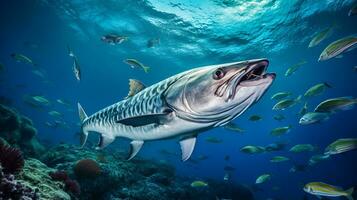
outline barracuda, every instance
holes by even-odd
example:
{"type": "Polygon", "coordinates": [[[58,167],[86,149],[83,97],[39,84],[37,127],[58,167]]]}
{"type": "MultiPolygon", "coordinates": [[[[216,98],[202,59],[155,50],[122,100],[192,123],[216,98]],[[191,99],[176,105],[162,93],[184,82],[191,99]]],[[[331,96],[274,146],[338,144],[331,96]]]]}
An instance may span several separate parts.
{"type": "Polygon", "coordinates": [[[123,100],[99,111],[88,117],[84,111],[80,104],[78,104],[79,113],[82,124],[82,130],[81,145],[84,146],[89,132],[97,132],[101,134],[97,148],[101,149],[113,142],[116,137],[124,137],[132,140],[128,159],[133,158],[139,151],[145,141],[173,138],[179,138],[179,142],[181,147],[183,161],[187,160],[193,152],[197,135],[209,129],[227,124],[241,114],[253,104],[258,101],[272,83],[275,77],[275,73],[265,73],[269,62],[265,59],[253,60],[208,66],[197,68],[178,74],[144,89],[132,97],[123,100]]]}

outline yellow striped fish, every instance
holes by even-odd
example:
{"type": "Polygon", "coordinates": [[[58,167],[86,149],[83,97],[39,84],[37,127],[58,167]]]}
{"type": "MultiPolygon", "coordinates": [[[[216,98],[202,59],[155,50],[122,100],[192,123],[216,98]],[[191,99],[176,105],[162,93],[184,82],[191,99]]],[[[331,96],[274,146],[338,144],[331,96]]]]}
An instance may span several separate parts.
{"type": "Polygon", "coordinates": [[[337,154],[345,152],[352,150],[357,149],[357,138],[341,138],[343,139],[339,139],[327,146],[327,147],[325,150],[325,155],[330,155],[337,154]]]}
{"type": "Polygon", "coordinates": [[[313,195],[315,195],[319,197],[323,196],[328,197],[339,197],[344,196],[349,200],[353,200],[352,194],[354,190],[354,188],[351,188],[347,190],[343,190],[342,188],[335,186],[330,185],[322,182],[312,182],[307,184],[306,184],[304,188],[304,191],[313,195]]]}

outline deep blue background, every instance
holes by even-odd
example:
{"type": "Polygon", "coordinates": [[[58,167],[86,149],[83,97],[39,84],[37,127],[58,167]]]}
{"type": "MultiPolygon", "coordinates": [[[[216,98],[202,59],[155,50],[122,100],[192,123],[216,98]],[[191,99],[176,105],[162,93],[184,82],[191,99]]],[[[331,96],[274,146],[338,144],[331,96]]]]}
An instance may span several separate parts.
{"type": "MultiPolygon", "coordinates": [[[[218,39],[204,38],[212,51],[205,51],[205,55],[197,55],[195,49],[191,52],[169,51],[165,48],[174,46],[175,41],[182,43],[183,37],[189,37],[190,31],[184,32],[182,37],[173,37],[140,21],[138,12],[149,7],[144,1],[132,2],[119,1],[114,4],[122,6],[127,5],[126,9],[117,11],[123,13],[123,18],[115,19],[110,18],[112,10],[82,19],[81,14],[77,20],[67,18],[61,5],[72,5],[65,1],[49,2],[38,1],[3,1],[0,8],[0,61],[7,68],[0,75],[0,94],[12,99],[14,107],[31,118],[38,129],[39,138],[51,145],[61,142],[78,144],[74,133],[79,130],[76,102],[81,102],[88,115],[125,97],[128,91],[128,78],[139,79],[147,85],[155,83],[179,72],[198,66],[265,57],[270,60],[269,70],[277,73],[277,79],[262,99],[244,114],[234,121],[246,130],[243,135],[218,128],[200,135],[193,156],[205,155],[210,158],[197,164],[180,161],[180,148],[175,140],[152,142],[146,143],[138,156],[160,160],[166,160],[176,166],[178,174],[198,179],[212,178],[222,180],[224,175],[223,166],[230,165],[236,168],[232,181],[250,186],[255,182],[256,177],[264,173],[272,173],[272,180],[260,186],[265,191],[256,193],[257,199],[265,199],[269,197],[279,197],[283,199],[301,199],[303,194],[302,188],[305,183],[313,181],[321,181],[347,188],[357,185],[357,176],[356,151],[334,156],[329,160],[319,164],[302,173],[289,173],[290,167],[295,163],[306,163],[311,156],[324,150],[327,145],[338,138],[356,137],[357,109],[341,112],[332,116],[330,120],[321,124],[302,126],[298,124],[297,113],[305,101],[283,112],[276,112],[271,109],[275,103],[269,98],[275,93],[281,91],[291,91],[294,97],[304,93],[309,87],[321,82],[326,82],[333,86],[320,96],[309,99],[308,103],[310,112],[320,102],[328,98],[344,96],[357,97],[357,72],[352,69],[357,65],[357,50],[346,53],[343,58],[321,62],[317,62],[318,55],[329,43],[345,36],[357,33],[357,16],[351,17],[346,16],[352,1],[338,1],[332,10],[319,10],[307,17],[302,17],[304,13],[309,13],[308,1],[304,2],[305,7],[296,8],[295,13],[289,15],[293,23],[277,25],[280,36],[275,36],[274,29],[266,35],[262,43],[248,43],[253,48],[262,50],[233,55],[229,53],[217,53],[217,49],[229,40],[226,38],[216,45],[218,39]],[[239,149],[246,145],[259,145],[264,146],[277,141],[289,142],[288,149],[295,144],[308,143],[319,146],[317,152],[296,154],[287,151],[249,155],[241,153],[239,149]],[[23,103],[23,96],[27,94],[45,95],[52,102],[52,106],[42,111],[36,110],[23,103]],[[50,83],[44,83],[42,79],[30,72],[35,67],[14,61],[9,55],[14,52],[30,56],[37,63],[39,69],[46,71],[46,79],[50,83]],[[307,48],[310,39],[317,32],[333,24],[337,24],[332,36],[313,49],[307,48]],[[93,28],[90,17],[114,21],[127,22],[128,30],[93,28]],[[48,121],[52,122],[53,118],[46,113],[50,110],[58,110],[64,114],[64,120],[70,125],[70,129],[51,129],[43,124],[48,121]],[[129,41],[116,46],[111,46],[100,41],[100,36],[109,32],[115,32],[129,35],[129,41]],[[78,57],[82,70],[82,80],[79,84],[72,74],[72,61],[67,54],[67,44],[71,47],[78,57]],[[127,58],[136,58],[153,69],[148,74],[136,69],[132,69],[121,61],[127,58]],[[277,126],[293,125],[292,129],[287,135],[276,137],[270,135],[270,130],[277,126]],[[286,68],[302,60],[308,61],[296,73],[289,77],[284,76],[286,68]],[[163,38],[160,45],[152,49],[147,49],[146,40],[155,37],[163,38]],[[270,163],[269,159],[277,154],[289,157],[292,161],[281,163],[270,163]],[[73,106],[73,111],[67,111],[65,107],[54,101],[59,98],[70,100],[73,106]],[[222,144],[213,144],[205,142],[204,137],[213,136],[223,140],[222,144]],[[264,119],[257,122],[248,121],[249,115],[260,114],[264,119]],[[288,118],[281,122],[273,120],[273,116],[278,113],[283,114],[288,118]],[[270,47],[282,46],[281,50],[270,51],[263,43],[271,42],[270,47]],[[179,156],[169,156],[158,153],[162,149],[175,153],[179,156]],[[37,44],[38,48],[27,47],[24,42],[37,44]],[[232,158],[227,162],[223,159],[226,154],[232,158]],[[273,185],[282,188],[277,191],[272,190],[273,185]],[[132,26],[140,32],[128,31],[132,26]],[[15,87],[23,83],[26,87],[15,87]],[[289,38],[289,42],[282,36],[289,38]]],[[[127,141],[119,139],[108,148],[120,148],[126,151],[127,141]]],[[[86,6],[99,7],[104,6],[99,2],[92,1],[86,6]]],[[[197,32],[192,40],[186,41],[188,45],[199,41],[197,32]]],[[[272,13],[270,17],[284,21],[284,16],[272,13]]],[[[171,18],[171,14],[159,13],[160,18],[171,18]]],[[[80,13],[81,8],[72,7],[80,13]]],[[[260,24],[259,20],[251,23],[260,24]]],[[[152,13],[151,9],[144,13],[152,13]]],[[[170,28],[175,30],[175,24],[170,28]]]]}

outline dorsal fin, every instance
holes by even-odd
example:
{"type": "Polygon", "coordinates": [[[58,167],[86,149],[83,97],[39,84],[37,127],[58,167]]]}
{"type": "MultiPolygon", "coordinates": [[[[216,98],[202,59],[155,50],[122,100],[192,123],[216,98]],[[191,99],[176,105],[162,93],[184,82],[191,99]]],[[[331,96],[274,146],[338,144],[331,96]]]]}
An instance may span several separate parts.
{"type": "Polygon", "coordinates": [[[135,95],[144,89],[145,89],[146,86],[140,81],[135,79],[129,79],[129,90],[128,94],[126,98],[129,98],[135,95]]]}

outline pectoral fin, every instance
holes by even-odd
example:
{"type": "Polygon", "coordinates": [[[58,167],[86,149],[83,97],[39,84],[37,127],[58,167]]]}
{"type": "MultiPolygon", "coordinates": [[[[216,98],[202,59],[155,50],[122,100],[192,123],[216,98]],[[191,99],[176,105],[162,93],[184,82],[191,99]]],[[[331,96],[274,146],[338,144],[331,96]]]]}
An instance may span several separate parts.
{"type": "Polygon", "coordinates": [[[144,143],[144,141],[137,140],[133,140],[130,144],[129,156],[128,156],[127,160],[131,160],[139,151],[144,143]]]}
{"type": "Polygon", "coordinates": [[[196,136],[190,136],[192,137],[187,137],[180,140],[180,145],[182,153],[182,161],[185,161],[189,159],[194,149],[196,141],[196,136]]]}
{"type": "Polygon", "coordinates": [[[106,137],[102,135],[101,135],[99,139],[98,146],[97,145],[96,149],[102,149],[104,148],[114,141],[115,138],[113,137],[106,137]]]}
{"type": "Polygon", "coordinates": [[[167,112],[155,114],[142,115],[140,116],[131,117],[119,120],[116,122],[129,126],[137,127],[139,126],[143,126],[151,124],[162,124],[163,121],[167,120],[169,116],[172,111],[170,110],[167,111],[167,112]]]}

